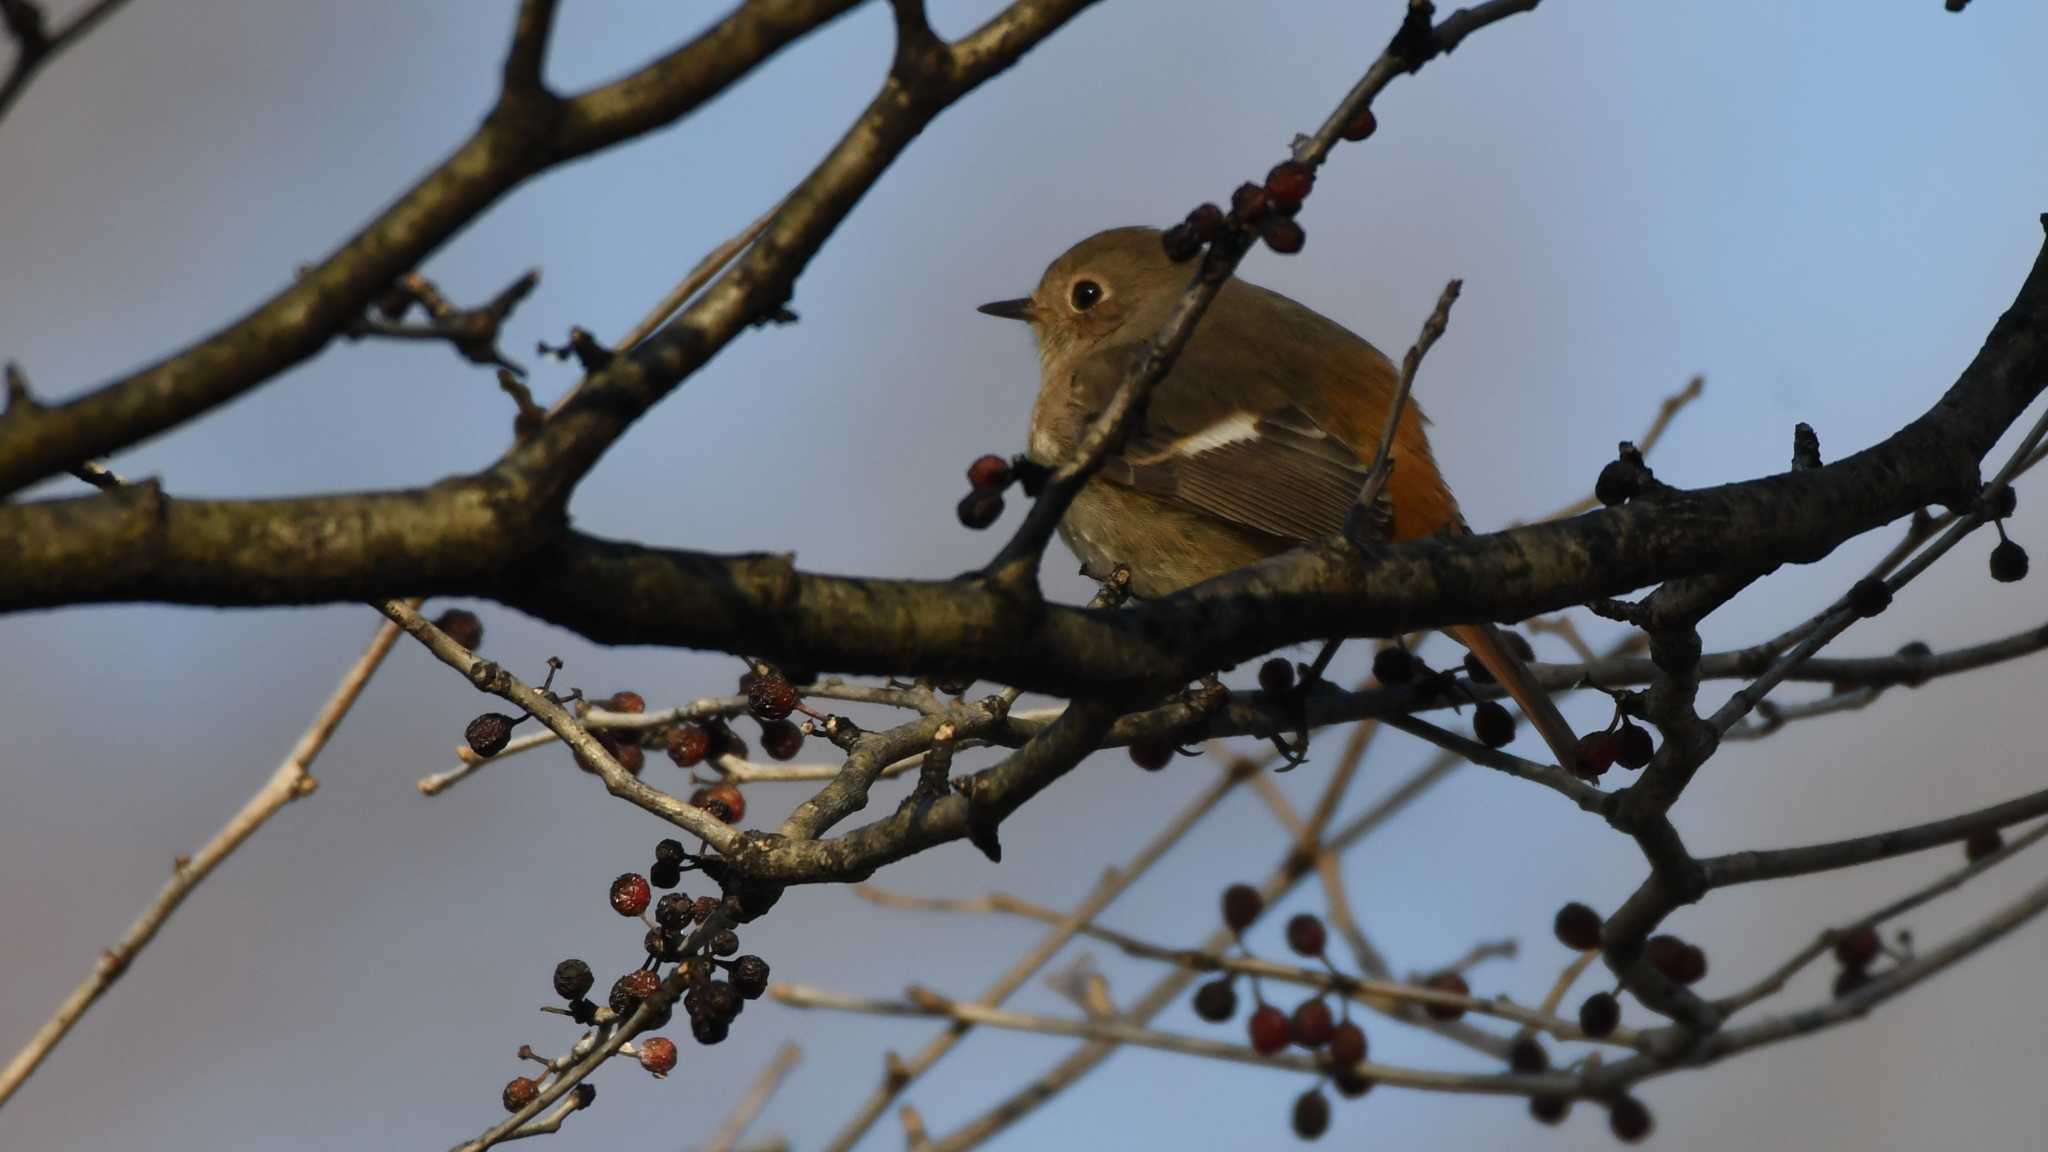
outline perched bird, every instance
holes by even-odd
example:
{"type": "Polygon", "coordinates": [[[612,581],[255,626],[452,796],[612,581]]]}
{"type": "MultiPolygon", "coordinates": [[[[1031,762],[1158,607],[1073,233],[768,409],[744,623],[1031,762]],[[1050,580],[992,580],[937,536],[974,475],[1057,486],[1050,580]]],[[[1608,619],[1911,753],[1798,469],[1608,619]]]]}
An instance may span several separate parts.
{"type": "MultiPolygon", "coordinates": [[[[1234,278],[1225,283],[1167,376],[1156,385],[1139,425],[1074,499],[1059,528],[1090,574],[1105,576],[1121,564],[1138,598],[1163,596],[1317,538],[1343,532],[1376,453],[1399,380],[1395,365],[1372,344],[1333,321],[1271,290],[1234,278]]],[[[1099,232],[1054,259],[1031,296],[983,305],[982,313],[1028,322],[1037,338],[1042,380],[1031,421],[1027,454],[1036,464],[1056,466],[1069,455],[1118,387],[1131,354],[1159,331],[1191,278],[1188,267],[1169,261],[1157,229],[1130,227],[1099,232]]],[[[1394,541],[1468,530],[1430,451],[1422,412],[1411,401],[1403,410],[1392,444],[1382,529],[1394,541]]],[[[1575,765],[1577,741],[1570,727],[1491,624],[1478,622],[1444,630],[1467,647],[1515,699],[1564,766],[1575,765]]]]}

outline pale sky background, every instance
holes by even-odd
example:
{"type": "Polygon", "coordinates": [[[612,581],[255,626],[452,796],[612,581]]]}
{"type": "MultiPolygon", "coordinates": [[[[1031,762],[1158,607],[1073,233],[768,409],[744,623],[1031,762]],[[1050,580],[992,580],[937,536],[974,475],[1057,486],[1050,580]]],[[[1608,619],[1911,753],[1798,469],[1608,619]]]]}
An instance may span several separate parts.
{"type": "MultiPolygon", "coordinates": [[[[1376,140],[1337,152],[1302,218],[1311,242],[1298,258],[1253,255],[1245,269],[1399,352],[1451,275],[1467,289],[1419,384],[1441,460],[1480,527],[1562,505],[1692,372],[1709,384],[1653,461],[1672,483],[1711,484],[1783,468],[1795,420],[1813,424],[1830,459],[1880,439],[1947,387],[2020,283],[2048,208],[2048,7],[1984,0],[1953,16],[1938,1],[1676,4],[1551,0],[1389,90],[1376,140]]],[[[685,547],[787,550],[818,570],[942,577],[978,563],[998,542],[952,520],[967,460],[1020,447],[1036,369],[1026,338],[970,308],[1027,289],[1058,249],[1101,226],[1168,221],[1267,169],[1352,83],[1398,19],[1398,0],[1113,0],[927,130],[797,285],[798,326],[748,332],[605,459],[572,507],[581,527],[685,547]]],[[[206,885],[0,1117],[1,1149],[445,1148],[493,1123],[520,1043],[559,1050],[571,1029],[538,1013],[555,960],[579,954],[613,976],[635,961],[639,939],[602,902],[611,876],[643,865],[663,829],[551,755],[518,759],[430,801],[412,783],[443,766],[480,698],[419,650],[401,647],[318,765],[319,793],[284,812],[206,885]]],[[[136,4],[46,71],[0,129],[0,346],[49,397],[73,396],[222,324],[316,259],[451,148],[489,105],[512,4],[191,0],[136,4]]],[[[175,855],[199,846],[270,772],[376,623],[366,608],[224,612],[134,606],[0,618],[0,1050],[21,1044],[158,887],[175,855]]],[[[797,180],[866,100],[888,60],[888,12],[874,3],[801,45],[680,126],[535,181],[425,265],[458,300],[475,301],[535,264],[545,277],[509,329],[515,356],[579,323],[614,337],[694,261],[797,180]]],[[[2037,925],[1860,1024],[1645,1088],[1662,1147],[2033,1148],[2047,1114],[2046,928],[2037,925]]],[[[1675,813],[1701,853],[1820,840],[1962,811],[2040,787],[2038,663],[1924,688],[1721,755],[1675,813]]],[[[1519,936],[1524,958],[1483,968],[1476,987],[1536,999],[1565,959],[1547,924],[1567,898],[1612,909],[1643,872],[1633,847],[1549,794],[1468,768],[1349,858],[1347,875],[1365,924],[1402,970],[1432,967],[1482,939],[1519,936]]],[[[262,391],[114,462],[187,495],[256,495],[418,484],[487,463],[502,447],[510,412],[488,375],[439,348],[340,344],[262,391]]],[[[883,1047],[913,1050],[933,1027],[759,1006],[665,1083],[619,1066],[551,1148],[689,1148],[785,1038],[802,1042],[805,1060],[758,1128],[815,1147],[877,1080],[883,1047]]],[[[954,845],[889,870],[888,883],[924,894],[1006,889],[1063,905],[1211,778],[1201,760],[1144,776],[1120,752],[1093,760],[1005,826],[1002,867],[954,845]]],[[[1296,1077],[1131,1051],[1005,1136],[996,1147],[1283,1147],[1296,1077]]],[[[743,935],[780,977],[886,996],[913,981],[967,997],[1039,934],[1034,925],[874,911],[842,890],[807,889],[743,935]]],[[[1721,893],[1671,921],[1710,952],[1710,994],[1751,980],[1811,936],[1956,866],[1941,850],[1858,873],[1721,893]]],[[[1517,1102],[1382,1091],[1338,1107],[1329,1146],[1599,1148],[1612,1144],[1598,1109],[1542,1130],[1517,1102]]],[[[1269,819],[1248,795],[1227,804],[1105,920],[1172,945],[1206,934],[1222,884],[1263,875],[1279,851],[1269,819]]],[[[2043,581],[1991,584],[1977,538],[1840,644],[1843,654],[1973,642],[2043,621],[2043,581]]],[[[671,702],[728,687],[736,661],[653,649],[603,649],[486,604],[487,654],[531,674],[558,653],[568,682],[671,702]]],[[[713,18],[721,4],[567,2],[550,75],[570,87],[618,74],[713,18]]],[[[950,1130],[1069,1049],[1067,1040],[980,1034],[910,1094],[936,1132],[950,1130]]],[[[1813,611],[1892,536],[1772,578],[1711,622],[1709,645],[1744,644],[1813,611]]],[[[2026,857],[1908,923],[1933,943],[2042,875],[2026,857]]],[[[1376,1056],[1473,1069],[1478,1059],[1383,1023],[1369,1027],[1376,1056]]],[[[1391,737],[1367,769],[1356,807],[1425,755],[1391,737]]],[[[934,0],[942,31],[964,31],[997,5],[934,0]]],[[[2012,530],[2039,554],[2048,544],[2031,482],[2012,530]]],[[[1152,973],[1095,949],[1118,995],[1135,996],[1152,973]]],[[[750,803],[771,825],[801,793],[761,788],[750,803]]],[[[1176,1007],[1161,1024],[1237,1039],[1176,1007]]],[[[534,382],[547,398],[574,376],[547,363],[534,382]]],[[[1826,997],[1823,972],[1792,989],[1797,1004],[1826,997]]],[[[1285,781],[1302,798],[1322,780],[1315,764],[1285,781]]],[[[1037,985],[1017,1005],[1067,1010],[1037,985]]],[[[864,1147],[901,1147],[892,1119],[864,1147]]],[[[1084,594],[1055,557],[1058,591],[1084,594]]]]}

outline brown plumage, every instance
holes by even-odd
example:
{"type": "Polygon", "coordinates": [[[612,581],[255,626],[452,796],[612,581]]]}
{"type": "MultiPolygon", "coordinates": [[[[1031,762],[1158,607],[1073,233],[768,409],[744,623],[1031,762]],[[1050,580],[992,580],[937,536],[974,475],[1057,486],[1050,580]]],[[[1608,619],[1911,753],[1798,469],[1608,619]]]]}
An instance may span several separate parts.
{"type": "MultiPolygon", "coordinates": [[[[1061,523],[1061,534],[1093,575],[1127,567],[1133,593],[1144,599],[1166,595],[1318,537],[1341,533],[1376,451],[1399,379],[1393,362],[1365,339],[1295,301],[1245,281],[1227,281],[1169,373],[1154,389],[1140,426],[1076,497],[1061,523]]],[[[1032,297],[985,306],[983,312],[1029,321],[1038,340],[1043,380],[1033,412],[1028,454],[1042,465],[1064,460],[1115,390],[1131,355],[1164,326],[1191,273],[1167,259],[1157,230],[1133,227],[1103,231],[1076,244],[1048,267],[1032,297]]],[[[1431,454],[1420,409],[1410,401],[1396,430],[1386,494],[1395,541],[1464,529],[1457,505],[1431,454]]],[[[1575,742],[1567,724],[1488,624],[1447,628],[1493,671],[1567,765],[1575,742]]]]}

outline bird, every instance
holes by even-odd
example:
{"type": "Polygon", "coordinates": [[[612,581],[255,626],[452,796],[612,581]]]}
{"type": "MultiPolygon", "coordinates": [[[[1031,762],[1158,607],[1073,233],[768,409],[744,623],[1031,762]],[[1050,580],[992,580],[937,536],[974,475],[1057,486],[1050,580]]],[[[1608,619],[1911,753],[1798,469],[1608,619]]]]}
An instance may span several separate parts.
{"type": "MultiPolygon", "coordinates": [[[[1121,567],[1136,599],[1161,598],[1313,540],[1345,532],[1389,417],[1400,376],[1391,360],[1365,338],[1294,300],[1236,276],[1224,281],[1184,349],[1155,386],[1135,428],[1074,497],[1059,525],[1059,533],[1090,575],[1102,579],[1121,567]]],[[[1130,358],[1163,328],[1191,278],[1186,266],[1170,259],[1158,229],[1123,226],[1099,232],[1073,245],[1048,265],[1031,295],[981,305],[980,313],[1027,323],[1036,339],[1042,379],[1030,419],[1026,458],[1049,469],[1067,459],[1119,386],[1130,358]]],[[[1390,542],[1470,532],[1427,441],[1427,419],[1412,400],[1399,413],[1377,525],[1390,542]]],[[[1577,764],[1577,737],[1494,624],[1480,622],[1447,627],[1514,699],[1563,766],[1577,764]]]]}

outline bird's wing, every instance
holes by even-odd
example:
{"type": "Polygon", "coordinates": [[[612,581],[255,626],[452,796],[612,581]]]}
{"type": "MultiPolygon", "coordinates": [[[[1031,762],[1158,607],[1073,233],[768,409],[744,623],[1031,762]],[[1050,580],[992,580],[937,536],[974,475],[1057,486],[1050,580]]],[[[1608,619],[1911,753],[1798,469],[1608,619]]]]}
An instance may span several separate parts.
{"type": "Polygon", "coordinates": [[[1241,410],[1204,411],[1205,406],[1155,403],[1143,426],[1103,468],[1104,478],[1276,538],[1302,540],[1339,533],[1360,492],[1369,467],[1343,442],[1323,429],[1302,408],[1284,403],[1257,413],[1241,410]]]}
{"type": "MultiPolygon", "coordinates": [[[[1233,353],[1235,332],[1197,333],[1168,376],[1156,387],[1141,420],[1119,452],[1104,462],[1101,478],[1284,542],[1317,538],[1342,532],[1363,485],[1383,416],[1363,409],[1371,381],[1343,380],[1358,396],[1325,397],[1313,382],[1327,377],[1327,366],[1308,362],[1294,351],[1303,344],[1284,340],[1279,354],[1250,361],[1233,353]]],[[[1064,393],[1072,410],[1063,414],[1077,440],[1081,429],[1110,400],[1138,346],[1105,348],[1083,359],[1064,393]]]]}

